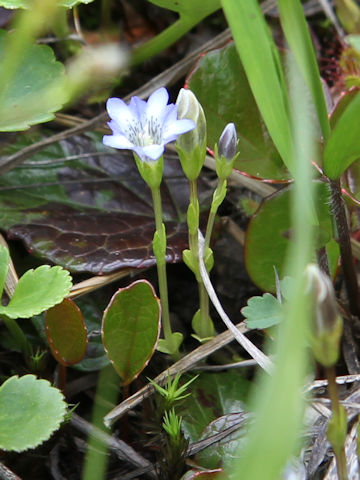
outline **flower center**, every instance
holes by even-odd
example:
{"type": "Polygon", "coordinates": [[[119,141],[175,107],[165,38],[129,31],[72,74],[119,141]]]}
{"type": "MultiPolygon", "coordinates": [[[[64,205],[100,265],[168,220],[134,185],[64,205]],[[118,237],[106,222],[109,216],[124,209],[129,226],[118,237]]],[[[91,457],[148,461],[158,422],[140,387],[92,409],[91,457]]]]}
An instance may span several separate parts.
{"type": "Polygon", "coordinates": [[[127,135],[128,138],[134,145],[142,147],[154,144],[162,144],[162,129],[159,122],[157,118],[152,116],[150,117],[146,117],[143,121],[139,120],[136,122],[130,123],[128,124],[127,135]]]}

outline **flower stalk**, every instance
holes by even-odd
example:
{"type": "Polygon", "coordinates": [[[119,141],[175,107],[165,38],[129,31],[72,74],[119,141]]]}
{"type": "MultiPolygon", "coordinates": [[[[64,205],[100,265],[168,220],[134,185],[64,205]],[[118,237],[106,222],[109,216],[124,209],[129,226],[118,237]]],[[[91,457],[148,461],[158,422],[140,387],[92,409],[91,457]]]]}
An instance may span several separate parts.
{"type": "Polygon", "coordinates": [[[182,335],[179,333],[173,333],[171,327],[168,297],[168,290],[166,270],[166,245],[167,243],[165,226],[162,220],[162,209],[160,187],[152,188],[151,189],[156,228],[153,240],[153,251],[156,259],[158,279],[161,303],[162,315],[162,323],[164,335],[164,341],[159,343],[160,351],[166,353],[170,353],[176,361],[179,357],[179,340],[182,341],[182,335]]]}
{"type": "MultiPolygon", "coordinates": [[[[195,275],[198,284],[199,298],[199,309],[194,315],[192,323],[193,330],[200,341],[204,341],[213,337],[215,333],[213,323],[209,315],[209,298],[200,274],[199,263],[199,249],[198,240],[199,218],[199,207],[197,187],[197,180],[192,180],[190,183],[190,201],[187,218],[189,234],[189,242],[191,262],[188,266],[191,268],[195,275]]],[[[209,261],[206,265],[210,268],[209,261]]]]}
{"type": "Polygon", "coordinates": [[[347,463],[345,449],[345,445],[347,430],[347,417],[345,408],[340,403],[338,392],[338,386],[336,382],[336,376],[334,366],[325,368],[328,381],[328,389],[331,402],[332,417],[329,423],[327,431],[327,437],[335,453],[337,472],[339,480],[348,480],[347,463]]]}
{"type": "MultiPolygon", "coordinates": [[[[187,212],[187,220],[189,236],[189,250],[184,250],[183,255],[184,262],[193,272],[197,280],[199,293],[199,309],[193,317],[192,326],[195,333],[194,337],[203,342],[213,337],[215,333],[213,323],[209,315],[209,301],[207,293],[200,274],[199,263],[198,235],[200,212],[198,197],[197,181],[204,163],[206,154],[206,121],[203,109],[196,97],[190,90],[181,89],[176,103],[178,106],[180,118],[190,118],[195,124],[195,128],[187,133],[179,137],[176,143],[176,147],[184,173],[189,180],[190,192],[189,206],[187,212]]],[[[212,254],[208,249],[205,253],[205,262],[209,272],[212,266],[212,254]]]]}
{"type": "Polygon", "coordinates": [[[172,355],[175,360],[179,358],[179,347],[183,338],[182,334],[171,330],[166,270],[166,248],[167,242],[165,226],[163,220],[160,187],[162,181],[164,164],[163,155],[166,144],[175,140],[180,135],[192,130],[195,126],[193,121],[186,118],[178,119],[177,105],[168,104],[169,96],[166,88],[160,88],[151,94],[147,102],[135,96],[130,101],[129,106],[119,98],[110,98],[107,102],[107,110],[111,119],[108,125],[112,131],[112,135],[105,135],[102,142],[108,146],[119,149],[128,149],[133,151],[135,160],[140,174],[151,190],[155,220],[155,231],[153,241],[153,251],[156,259],[161,303],[163,328],[165,338],[158,341],[158,350],[172,355]]]}
{"type": "Polygon", "coordinates": [[[345,450],[345,445],[347,430],[347,417],[345,408],[340,403],[336,381],[335,366],[339,356],[343,323],[338,311],[335,295],[332,283],[327,274],[320,270],[317,265],[311,264],[306,267],[306,274],[308,282],[307,290],[310,294],[313,305],[313,316],[312,329],[310,340],[314,356],[319,363],[324,367],[328,382],[328,389],[331,402],[332,416],[327,429],[327,437],[333,448],[335,454],[338,476],[339,480],[348,480],[345,450]]]}

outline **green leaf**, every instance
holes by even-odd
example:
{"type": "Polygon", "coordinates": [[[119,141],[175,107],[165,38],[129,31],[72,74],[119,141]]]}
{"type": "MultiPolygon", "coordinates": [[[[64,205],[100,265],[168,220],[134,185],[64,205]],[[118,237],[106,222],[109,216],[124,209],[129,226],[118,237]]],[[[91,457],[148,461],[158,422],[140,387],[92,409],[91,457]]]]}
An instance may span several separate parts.
{"type": "Polygon", "coordinates": [[[148,0],[152,3],[160,7],[168,9],[177,12],[182,16],[185,15],[195,17],[199,17],[199,21],[206,16],[220,8],[220,0],[157,0],[148,0]]]}
{"type": "Polygon", "coordinates": [[[245,440],[248,433],[247,422],[248,414],[241,412],[224,415],[211,422],[203,431],[200,440],[205,440],[222,432],[236,425],[240,427],[232,433],[219,441],[211,444],[205,449],[200,451],[196,456],[196,463],[208,469],[215,469],[221,467],[226,468],[230,468],[235,458],[239,458],[240,450],[245,440]]]}
{"type": "Polygon", "coordinates": [[[158,344],[156,348],[159,352],[167,354],[172,355],[178,352],[181,344],[183,340],[183,336],[184,335],[179,332],[174,332],[171,334],[171,338],[170,342],[163,338],[158,340],[158,344]]]}
{"type": "Polygon", "coordinates": [[[347,35],[345,38],[346,43],[357,50],[359,53],[360,51],[360,35],[358,34],[353,34],[351,35],[347,35]]]}
{"type": "Polygon", "coordinates": [[[232,370],[227,372],[217,373],[202,373],[192,387],[192,395],[186,398],[183,404],[183,409],[184,413],[182,426],[185,434],[192,443],[199,440],[205,427],[211,422],[220,416],[231,413],[237,413],[243,411],[245,406],[244,402],[246,401],[250,382],[237,372],[232,370]]]}
{"type": "Polygon", "coordinates": [[[288,107],[289,103],[279,55],[257,0],[240,1],[236,0],[222,0],[222,5],[233,35],[237,49],[248,78],[252,91],[270,134],[285,164],[291,172],[293,155],[293,144],[288,107]]]}
{"type": "Polygon", "coordinates": [[[7,306],[0,306],[0,314],[5,315],[11,318],[30,318],[59,303],[68,295],[72,285],[70,273],[58,266],[52,267],[47,265],[43,265],[35,269],[28,270],[20,279],[17,285],[13,296],[7,306]]]}
{"type": "Polygon", "coordinates": [[[246,307],[241,308],[241,312],[246,319],[246,325],[251,329],[262,329],[271,327],[281,322],[284,316],[283,306],[272,294],[266,293],[262,296],[255,296],[249,299],[246,307]]]}
{"type": "Polygon", "coordinates": [[[87,345],[87,331],[81,311],[71,299],[64,299],[61,303],[53,307],[46,312],[46,323],[45,323],[47,339],[53,355],[59,363],[66,366],[78,363],[82,360],[85,354],[87,345]]]}
{"type": "MultiPolygon", "coordinates": [[[[291,193],[292,186],[281,190],[264,200],[256,213],[252,218],[247,229],[245,242],[245,261],[247,270],[254,283],[263,290],[269,292],[275,292],[274,266],[281,278],[288,274],[286,263],[288,250],[291,245],[293,232],[290,215],[291,193]]],[[[332,236],[332,224],[329,206],[330,195],[328,186],[323,183],[316,183],[316,190],[317,194],[315,207],[319,222],[318,226],[314,227],[315,241],[316,248],[326,245],[332,236]]]]}
{"type": "Polygon", "coordinates": [[[112,298],[104,313],[102,327],[102,333],[103,343],[108,356],[116,371],[122,379],[124,385],[128,384],[139,375],[148,362],[154,352],[160,331],[160,301],[156,296],[151,284],[145,280],[139,280],[124,288],[119,289],[112,298]]]}
{"type": "Polygon", "coordinates": [[[8,248],[2,245],[0,245],[0,296],[1,296],[4,289],[5,284],[8,272],[9,262],[10,258],[8,248]]]}
{"type": "Polygon", "coordinates": [[[360,135],[356,126],[360,117],[360,91],[358,91],[337,120],[335,125],[325,146],[323,158],[323,165],[324,173],[333,180],[338,179],[351,164],[360,158],[360,135]]]}
{"type": "MultiPolygon", "coordinates": [[[[63,65],[55,59],[52,49],[45,45],[31,45],[25,52],[20,64],[10,82],[4,88],[0,105],[0,131],[15,131],[24,130],[35,124],[48,121],[54,119],[54,112],[60,109],[67,100],[67,95],[62,87],[65,78],[63,65]]],[[[0,78],[2,74],[2,65],[7,53],[7,46],[12,34],[0,29],[0,78]]]]}
{"type": "Polygon", "coordinates": [[[312,42],[306,20],[303,11],[302,6],[299,0],[279,0],[278,5],[280,16],[281,24],[288,42],[307,84],[312,94],[324,138],[328,138],[330,131],[327,109],[321,82],[320,74],[312,42]]]}
{"type": "MultiPolygon", "coordinates": [[[[99,134],[86,134],[50,145],[32,157],[28,165],[24,164],[0,177],[0,224],[13,238],[22,239],[33,253],[74,272],[90,272],[94,274],[104,274],[128,267],[143,268],[156,264],[151,246],[155,224],[150,190],[146,186],[140,176],[131,153],[126,151],[112,151],[103,145],[99,134]],[[69,156],[74,156],[72,161],[68,161],[69,156]]],[[[166,262],[179,262],[183,251],[188,245],[188,231],[185,218],[189,200],[189,184],[175,155],[166,153],[164,157],[165,167],[161,190],[168,243],[166,262]]],[[[32,130],[16,136],[18,141],[6,148],[6,154],[10,155],[29,145],[46,138],[32,130]]],[[[201,177],[197,180],[202,212],[210,206],[211,193],[205,180],[201,177]]],[[[202,228],[207,219],[202,216],[202,228]]]]}
{"type": "Polygon", "coordinates": [[[281,280],[280,281],[280,288],[282,297],[284,300],[288,300],[291,298],[291,294],[294,283],[294,279],[292,277],[286,276],[281,280]]]}
{"type": "Polygon", "coordinates": [[[10,450],[19,452],[30,448],[34,448],[49,438],[53,432],[57,430],[64,418],[66,411],[66,405],[62,393],[56,388],[52,387],[48,381],[43,379],[38,379],[33,375],[26,375],[22,377],[14,376],[5,381],[0,388],[0,448],[4,450],[10,450]]]}
{"type": "Polygon", "coordinates": [[[105,306],[94,297],[94,295],[87,295],[77,299],[76,302],[82,312],[88,334],[88,344],[85,357],[73,367],[77,370],[84,372],[98,371],[111,363],[106,353],[102,341],[100,332],[101,328],[101,321],[105,306]]]}
{"type": "MultiPolygon", "coordinates": [[[[34,0],[0,0],[0,6],[10,9],[31,9],[33,1],[34,0]]],[[[94,0],[59,0],[58,5],[70,8],[82,3],[85,4],[91,3],[94,0]]]]}
{"type": "Polygon", "coordinates": [[[203,108],[207,119],[207,132],[208,146],[213,150],[225,126],[231,122],[235,123],[238,137],[238,149],[239,155],[234,165],[236,169],[258,178],[281,180],[290,178],[289,172],[284,165],[271,139],[262,119],[234,43],[230,43],[222,48],[211,51],[203,55],[187,79],[187,83],[191,89],[195,93],[203,108]]]}

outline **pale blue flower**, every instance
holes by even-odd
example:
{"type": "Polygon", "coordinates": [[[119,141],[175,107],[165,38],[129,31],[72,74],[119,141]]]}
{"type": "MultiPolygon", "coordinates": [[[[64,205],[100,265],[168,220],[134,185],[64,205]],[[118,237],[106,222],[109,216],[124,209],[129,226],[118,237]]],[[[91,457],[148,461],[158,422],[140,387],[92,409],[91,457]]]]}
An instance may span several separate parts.
{"type": "Polygon", "coordinates": [[[166,89],[162,87],[151,94],[147,102],[135,96],[131,98],[129,105],[119,98],[109,98],[106,105],[107,111],[111,119],[108,124],[113,133],[112,135],[105,135],[103,138],[103,143],[108,146],[119,149],[128,149],[134,151],[139,158],[143,161],[155,161],[160,158],[164,151],[166,144],[177,139],[178,136],[195,128],[194,121],[187,119],[178,120],[177,106],[173,104],[168,104],[169,95],[166,89]]]}

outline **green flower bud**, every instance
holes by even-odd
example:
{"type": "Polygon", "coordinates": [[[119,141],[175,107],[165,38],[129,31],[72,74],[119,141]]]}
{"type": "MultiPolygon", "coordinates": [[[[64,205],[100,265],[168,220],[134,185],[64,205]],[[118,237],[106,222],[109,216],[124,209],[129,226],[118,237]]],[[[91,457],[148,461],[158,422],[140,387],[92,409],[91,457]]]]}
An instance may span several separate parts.
{"type": "Polygon", "coordinates": [[[196,125],[194,129],[179,136],[176,142],[176,147],[181,163],[184,172],[189,180],[194,180],[198,178],[206,156],[206,121],[204,112],[201,105],[192,91],[185,89],[181,89],[178,96],[176,103],[178,110],[178,119],[191,119],[196,125]]]}
{"type": "Polygon", "coordinates": [[[306,269],[306,275],[308,282],[307,291],[311,293],[313,304],[313,321],[311,337],[311,343],[314,355],[317,361],[326,367],[330,367],[336,363],[338,359],[342,332],[342,319],[339,315],[334,291],[332,283],[329,277],[321,271],[317,265],[313,264],[309,264],[306,269]]]}

